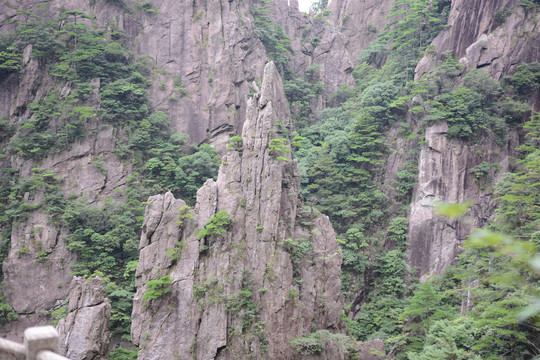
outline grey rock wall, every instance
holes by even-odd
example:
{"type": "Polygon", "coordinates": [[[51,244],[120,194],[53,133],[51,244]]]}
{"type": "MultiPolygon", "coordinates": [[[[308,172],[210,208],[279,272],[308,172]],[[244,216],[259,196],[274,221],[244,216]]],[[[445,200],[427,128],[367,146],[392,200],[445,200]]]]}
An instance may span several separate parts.
{"type": "Polygon", "coordinates": [[[249,100],[242,138],[242,150],[230,150],[223,158],[217,182],[210,180],[199,190],[193,217],[178,226],[178,211],[185,203],[169,194],[152,197],[146,213],[141,240],[141,259],[136,274],[137,293],[134,300],[132,339],[140,348],[139,359],[169,358],[173,355],[183,358],[195,356],[200,359],[231,359],[246,358],[250,353],[254,358],[288,359],[298,358],[288,343],[290,339],[303,336],[319,329],[341,330],[340,264],[341,256],[328,218],[303,208],[298,196],[299,184],[297,162],[280,160],[268,151],[271,139],[280,138],[278,121],[289,122],[288,108],[284,99],[282,82],[272,62],[266,66],[261,90],[249,100]],[[231,228],[221,236],[198,239],[197,234],[214,214],[222,210],[227,211],[233,220],[231,228]],[[143,300],[148,281],[167,275],[172,279],[170,292],[151,302],[143,300]],[[293,261],[284,239],[306,240],[312,249],[293,261]],[[173,261],[166,253],[180,239],[182,243],[179,258],[173,261]],[[240,300],[248,302],[239,305],[240,300]]]}
{"type": "Polygon", "coordinates": [[[416,69],[415,77],[417,78],[426,73],[436,65],[436,61],[442,56],[449,53],[460,61],[467,69],[482,68],[498,81],[504,75],[513,73],[516,66],[523,62],[535,62],[540,61],[540,42],[538,24],[540,13],[526,13],[523,7],[519,6],[520,0],[474,0],[470,1],[458,0],[453,2],[448,22],[450,27],[439,34],[432,43],[438,56],[427,54],[419,63],[416,69]]]}
{"type": "Polygon", "coordinates": [[[292,54],[291,65],[295,77],[302,77],[309,66],[316,65],[321,65],[320,79],[326,86],[325,94],[312,103],[312,109],[321,110],[327,106],[326,102],[332,93],[344,85],[354,86],[354,80],[352,76],[353,68],[357,54],[346,46],[350,41],[349,34],[343,34],[340,27],[331,23],[332,16],[315,18],[313,14],[309,15],[299,11],[297,6],[291,1],[289,6],[286,0],[275,0],[272,5],[273,17],[278,24],[283,27],[291,42],[292,54]]]}
{"type": "MultiPolygon", "coordinates": [[[[87,21],[105,29],[112,23],[124,30],[132,38],[136,55],[144,55],[153,64],[154,82],[149,92],[154,108],[168,113],[175,130],[188,133],[192,142],[198,143],[210,137],[210,142],[223,152],[230,132],[240,131],[244,120],[249,83],[261,76],[266,59],[263,45],[254,37],[248,2],[206,1],[181,2],[175,1],[153,1],[152,5],[160,11],[154,14],[143,12],[134,3],[126,2],[129,11],[111,2],[99,1],[92,5],[86,0],[66,1],[54,1],[42,17],[57,17],[61,7],[83,11],[94,17],[87,21]],[[175,88],[180,82],[188,92],[182,98],[175,88]],[[166,83],[165,90],[161,90],[160,82],[166,83]]],[[[67,232],[59,228],[59,224],[39,210],[30,213],[29,217],[13,226],[9,254],[3,263],[4,289],[6,299],[24,319],[50,310],[57,301],[66,297],[71,279],[69,264],[77,260],[66,248],[67,232]],[[44,250],[47,254],[46,262],[37,261],[37,257],[44,250]]],[[[63,180],[62,189],[64,193],[86,198],[90,204],[102,205],[107,197],[120,200],[128,178],[132,172],[131,165],[118,159],[114,152],[117,142],[127,135],[97,121],[90,121],[86,127],[88,136],[74,144],[68,150],[49,155],[41,161],[27,160],[14,156],[1,160],[1,166],[19,169],[21,177],[29,177],[33,168],[51,169],[63,180]],[[104,165],[96,166],[96,158],[104,165]]],[[[0,116],[7,116],[15,124],[32,116],[28,105],[44,96],[53,89],[61,89],[62,96],[70,95],[71,85],[50,77],[37,60],[30,58],[30,47],[24,50],[21,72],[5,80],[0,89],[0,116]]],[[[15,6],[7,2],[0,5],[0,12],[13,17],[18,8],[37,12],[40,7],[36,2],[22,0],[15,6]]],[[[38,192],[34,195],[26,194],[25,199],[28,204],[38,204],[44,196],[38,192]]],[[[6,21],[0,24],[0,31],[13,31],[13,25],[6,21]]],[[[94,97],[89,102],[99,109],[99,98],[94,97]]],[[[15,339],[23,334],[17,331],[10,333],[15,339]]],[[[92,84],[99,88],[99,79],[95,79],[92,84]]]]}
{"type": "Polygon", "coordinates": [[[445,122],[428,127],[425,136],[427,143],[421,150],[419,162],[419,176],[409,217],[409,246],[408,250],[409,266],[418,268],[423,280],[434,274],[441,274],[448,265],[457,265],[457,258],[463,242],[474,228],[485,226],[492,217],[496,205],[492,192],[494,183],[509,169],[511,152],[519,143],[516,135],[508,140],[504,151],[495,143],[495,139],[489,138],[482,139],[476,144],[466,143],[458,139],[448,139],[446,135],[448,127],[445,122]],[[435,202],[442,201],[450,203],[462,202],[472,200],[473,205],[466,216],[471,220],[453,220],[435,214],[435,202]],[[499,170],[492,169],[485,178],[477,179],[469,171],[483,161],[501,165],[499,170]]]}
{"type": "Polygon", "coordinates": [[[192,141],[197,143],[206,139],[208,133],[225,124],[232,125],[237,132],[241,131],[246,107],[246,95],[250,92],[249,84],[261,74],[267,58],[263,46],[257,38],[253,36],[253,26],[250,14],[250,2],[232,1],[206,1],[202,0],[190,1],[159,0],[152,3],[160,11],[156,14],[144,15],[141,19],[141,28],[136,45],[137,53],[150,56],[153,60],[157,69],[156,80],[151,90],[151,96],[157,109],[161,109],[168,113],[175,130],[189,134],[192,141]],[[188,95],[180,97],[174,89],[175,81],[184,85],[188,95]],[[161,90],[158,84],[163,81],[166,85],[166,90],[161,90]]]}
{"type": "MultiPolygon", "coordinates": [[[[515,132],[508,134],[504,144],[499,144],[489,136],[473,142],[465,142],[458,139],[447,139],[446,134],[448,127],[446,123],[439,123],[427,128],[425,135],[426,144],[422,146],[419,161],[418,183],[413,196],[409,219],[409,245],[408,250],[409,266],[417,269],[423,280],[433,274],[441,274],[448,265],[455,265],[463,243],[473,228],[484,227],[493,216],[496,205],[491,187],[503,173],[509,170],[514,150],[520,143],[519,134],[515,132]],[[434,204],[438,201],[453,203],[471,200],[474,204],[467,214],[468,221],[457,221],[437,216],[434,211],[434,204]],[[490,170],[489,181],[476,179],[469,171],[483,162],[500,164],[500,170],[490,170]]],[[[458,0],[453,2],[448,22],[451,26],[436,37],[432,44],[440,55],[450,51],[468,69],[481,68],[497,80],[512,73],[520,63],[540,61],[538,14],[527,14],[517,5],[519,1],[509,0],[484,0],[464,1],[458,0]],[[511,10],[503,23],[496,21],[496,14],[507,7],[511,10]]],[[[418,63],[415,78],[430,72],[440,58],[428,54],[418,63]]],[[[538,109],[539,103],[538,97],[531,94],[530,104],[538,109]]]]}
{"type": "Polygon", "coordinates": [[[385,359],[386,357],[383,340],[377,339],[364,342],[357,345],[358,355],[360,360],[376,360],[385,359]]]}
{"type": "Polygon", "coordinates": [[[387,19],[394,0],[332,0],[327,8],[332,12],[331,21],[341,32],[347,39],[345,46],[353,59],[355,59],[359,56],[359,52],[367,47],[369,43],[376,39],[377,36],[392,19],[387,19]]]}
{"type": "Polygon", "coordinates": [[[111,310],[111,306],[108,301],[104,296],[104,289],[101,279],[95,278],[89,280],[79,277],[74,277],[72,283],[69,298],[69,304],[67,317],[59,321],[57,328],[59,335],[59,343],[60,353],[72,360],[98,360],[107,359],[110,336],[109,329],[109,322],[111,310]]]}

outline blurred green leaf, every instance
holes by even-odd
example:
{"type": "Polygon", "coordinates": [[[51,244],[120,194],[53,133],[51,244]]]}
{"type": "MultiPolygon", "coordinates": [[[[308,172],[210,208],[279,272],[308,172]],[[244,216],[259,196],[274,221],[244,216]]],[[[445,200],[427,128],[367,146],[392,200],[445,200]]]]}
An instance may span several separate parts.
{"type": "Polygon", "coordinates": [[[472,201],[468,200],[461,203],[454,203],[438,202],[435,206],[436,213],[439,215],[448,217],[456,219],[464,215],[467,211],[472,205],[472,201]]]}

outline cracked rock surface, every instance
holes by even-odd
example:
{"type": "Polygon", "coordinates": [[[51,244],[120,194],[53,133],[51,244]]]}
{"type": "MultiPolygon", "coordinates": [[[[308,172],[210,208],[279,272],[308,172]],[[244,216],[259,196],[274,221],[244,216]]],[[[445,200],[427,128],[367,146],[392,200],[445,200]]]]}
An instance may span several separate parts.
{"type": "MultiPolygon", "coordinates": [[[[509,168],[514,151],[519,144],[519,134],[515,131],[508,133],[503,145],[497,144],[496,139],[484,136],[475,143],[468,143],[458,139],[448,139],[446,135],[448,128],[447,123],[438,123],[427,128],[425,132],[426,144],[422,145],[418,166],[418,183],[414,193],[409,216],[408,265],[417,268],[423,281],[432,274],[441,274],[448,265],[455,265],[463,242],[473,229],[485,226],[493,216],[496,205],[492,186],[509,168]],[[452,203],[470,200],[474,203],[467,214],[471,221],[457,221],[437,216],[434,211],[434,206],[437,201],[452,203]],[[491,170],[487,177],[490,181],[475,179],[470,170],[484,161],[491,164],[500,164],[500,170],[491,170]]],[[[538,26],[539,14],[527,14],[518,6],[519,0],[453,0],[448,22],[451,26],[436,37],[432,44],[440,55],[450,50],[466,69],[480,68],[496,79],[511,74],[519,63],[540,61],[538,26]],[[497,22],[495,14],[506,7],[515,8],[503,22],[497,22]],[[526,35],[515,37],[515,33],[526,35]]],[[[416,66],[415,79],[430,72],[441,59],[427,53],[416,66]]],[[[531,96],[530,106],[540,109],[540,97],[531,96]]]]}
{"type": "Polygon", "coordinates": [[[101,360],[107,359],[110,334],[108,326],[111,310],[111,306],[108,301],[104,296],[104,289],[101,279],[97,278],[86,280],[81,277],[74,277],[72,283],[69,298],[68,313],[67,317],[59,322],[57,328],[59,335],[60,353],[72,360],[101,360]]]}
{"type": "MultiPolygon", "coordinates": [[[[141,239],[141,255],[136,274],[137,293],[134,300],[132,338],[140,348],[139,359],[188,358],[195,356],[199,359],[236,359],[243,358],[298,359],[288,341],[320,329],[336,332],[342,329],[341,318],[340,274],[341,256],[329,219],[302,206],[298,193],[299,187],[298,166],[288,153],[283,154],[289,161],[281,160],[269,150],[271,139],[280,138],[279,119],[287,125],[289,116],[283,93],[282,81],[272,62],[265,67],[262,89],[249,100],[243,134],[242,149],[231,150],[224,156],[217,181],[209,180],[199,191],[192,217],[179,219],[179,210],[186,204],[169,193],[149,198],[141,239]],[[197,234],[217,212],[223,210],[230,214],[232,221],[230,228],[221,235],[198,238],[197,234]],[[143,300],[148,281],[157,279],[166,275],[172,279],[169,292],[153,300],[143,300]],[[309,249],[303,254],[294,254],[288,244],[292,241],[302,241],[309,249]],[[179,250],[174,259],[169,251],[176,245],[179,250]]],[[[343,353],[333,352],[332,359],[342,359],[343,353]]]]}

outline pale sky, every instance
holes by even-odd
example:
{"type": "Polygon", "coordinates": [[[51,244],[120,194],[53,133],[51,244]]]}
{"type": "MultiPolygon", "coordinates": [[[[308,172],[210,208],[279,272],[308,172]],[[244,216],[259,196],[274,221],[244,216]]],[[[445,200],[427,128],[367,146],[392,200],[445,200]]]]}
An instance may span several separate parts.
{"type": "Polygon", "coordinates": [[[299,10],[304,12],[308,12],[309,8],[311,5],[311,4],[315,2],[315,0],[299,0],[299,10]]]}

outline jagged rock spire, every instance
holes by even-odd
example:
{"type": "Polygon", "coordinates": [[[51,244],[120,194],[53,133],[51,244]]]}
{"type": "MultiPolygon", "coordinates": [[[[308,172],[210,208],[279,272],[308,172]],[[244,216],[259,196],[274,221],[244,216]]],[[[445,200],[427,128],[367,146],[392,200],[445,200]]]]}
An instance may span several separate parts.
{"type": "Polygon", "coordinates": [[[261,88],[248,102],[246,122],[243,129],[242,147],[234,147],[224,156],[217,181],[208,180],[198,192],[196,205],[189,216],[182,200],[175,200],[171,193],[151,197],[147,208],[141,241],[141,256],[136,275],[137,292],[134,303],[132,333],[133,340],[140,348],[139,359],[167,358],[175,354],[181,358],[195,355],[199,359],[239,359],[251,354],[256,358],[287,359],[297,358],[288,341],[320,329],[341,330],[340,264],[341,256],[329,219],[303,207],[298,194],[299,186],[298,166],[289,153],[290,145],[285,133],[290,118],[283,91],[283,83],[273,63],[267,63],[261,88]],[[224,233],[214,236],[197,236],[211,218],[223,210],[230,215],[231,224],[224,233]],[[154,300],[143,300],[143,295],[149,291],[148,282],[168,275],[172,281],[169,292],[154,300]],[[270,147],[277,139],[283,147],[281,151],[270,147]],[[175,260],[171,255],[176,245],[178,253],[175,260]]]}

